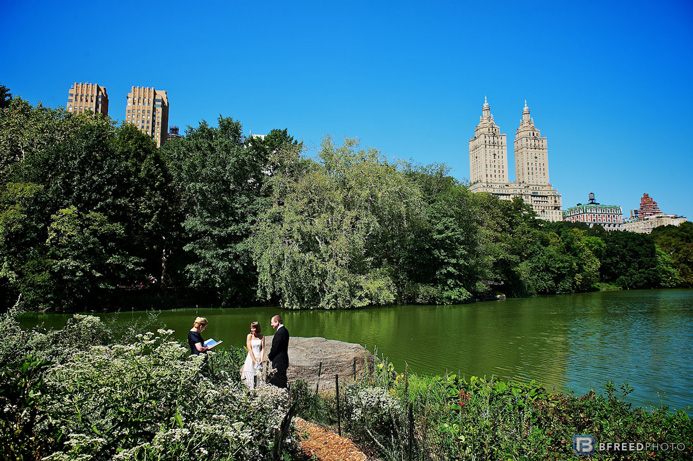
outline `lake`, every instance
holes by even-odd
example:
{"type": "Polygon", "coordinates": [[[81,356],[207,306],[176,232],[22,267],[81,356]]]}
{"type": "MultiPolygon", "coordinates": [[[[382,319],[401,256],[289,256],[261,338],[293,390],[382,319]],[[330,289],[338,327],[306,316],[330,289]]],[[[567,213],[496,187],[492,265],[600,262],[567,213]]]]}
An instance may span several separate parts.
{"type": "MultiPolygon", "coordinates": [[[[636,405],[648,408],[664,405],[677,409],[684,409],[693,403],[693,394],[687,381],[693,373],[693,290],[644,290],[637,291],[603,292],[495,301],[452,306],[397,306],[345,311],[288,311],[270,308],[220,309],[216,308],[182,309],[161,312],[158,318],[165,327],[176,330],[176,337],[184,344],[195,315],[206,316],[210,323],[202,336],[225,341],[221,346],[242,346],[251,321],[259,320],[265,334],[273,334],[269,322],[271,316],[280,312],[292,336],[315,336],[361,344],[392,361],[398,371],[403,371],[406,363],[413,372],[423,374],[443,374],[447,372],[525,381],[536,380],[547,388],[584,394],[591,389],[601,392],[607,381],[630,384],[635,391],[626,399],[636,405]]],[[[61,327],[69,316],[56,314],[24,319],[25,325],[43,322],[50,327],[61,327]]],[[[141,312],[120,312],[118,321],[128,323],[146,314],[141,312]]]]}

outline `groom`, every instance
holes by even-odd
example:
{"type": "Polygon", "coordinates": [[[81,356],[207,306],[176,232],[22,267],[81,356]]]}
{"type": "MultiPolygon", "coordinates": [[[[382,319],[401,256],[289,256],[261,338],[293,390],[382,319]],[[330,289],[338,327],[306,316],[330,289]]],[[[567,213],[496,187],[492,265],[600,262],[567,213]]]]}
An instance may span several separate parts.
{"type": "Polygon", "coordinates": [[[274,385],[280,388],[287,388],[287,370],[289,365],[288,350],[289,340],[290,336],[288,330],[284,327],[282,319],[278,314],[271,318],[271,325],[276,331],[268,357],[276,371],[274,375],[269,382],[274,385]]]}

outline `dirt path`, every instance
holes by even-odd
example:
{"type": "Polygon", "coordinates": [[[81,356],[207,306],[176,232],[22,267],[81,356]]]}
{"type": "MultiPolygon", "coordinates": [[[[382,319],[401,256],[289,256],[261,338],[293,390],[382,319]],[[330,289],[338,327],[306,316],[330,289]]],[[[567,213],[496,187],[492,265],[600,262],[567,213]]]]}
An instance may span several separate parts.
{"type": "Polygon", "coordinates": [[[367,461],[367,456],[357,448],[352,441],[333,432],[322,428],[317,425],[297,417],[294,418],[295,426],[299,434],[308,434],[307,438],[300,441],[300,447],[307,456],[314,456],[321,461],[367,461]]]}

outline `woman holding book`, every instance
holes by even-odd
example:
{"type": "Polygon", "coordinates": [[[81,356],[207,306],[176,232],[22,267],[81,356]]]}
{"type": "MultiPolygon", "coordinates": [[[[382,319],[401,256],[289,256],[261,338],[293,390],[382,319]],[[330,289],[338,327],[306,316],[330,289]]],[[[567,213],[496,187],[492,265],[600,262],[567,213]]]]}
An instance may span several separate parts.
{"type": "Polygon", "coordinates": [[[262,365],[265,349],[265,339],[261,332],[261,328],[259,322],[255,321],[250,324],[250,332],[247,336],[246,341],[246,346],[248,350],[248,354],[245,362],[241,370],[241,376],[244,383],[249,389],[255,389],[255,377],[260,376],[262,369],[262,365]]]}
{"type": "Polygon", "coordinates": [[[189,332],[188,337],[188,341],[191,348],[191,355],[198,355],[201,353],[206,352],[211,348],[204,345],[204,341],[201,334],[204,330],[208,324],[208,320],[203,317],[197,317],[194,322],[193,327],[189,332]]]}

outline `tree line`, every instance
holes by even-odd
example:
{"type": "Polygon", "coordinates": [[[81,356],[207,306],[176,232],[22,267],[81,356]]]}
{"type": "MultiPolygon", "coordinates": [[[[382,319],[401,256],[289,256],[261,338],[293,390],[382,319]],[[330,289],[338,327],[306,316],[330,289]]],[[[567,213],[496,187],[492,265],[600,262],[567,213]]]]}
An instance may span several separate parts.
{"type": "Polygon", "coordinates": [[[244,135],[241,122],[220,116],[215,127],[204,121],[160,147],[135,127],[100,115],[77,115],[40,105],[34,107],[0,87],[0,288],[4,310],[18,299],[29,309],[59,311],[119,307],[154,294],[224,306],[271,304],[289,308],[351,308],[398,303],[452,304],[496,297],[579,292],[609,287],[624,289],[693,286],[693,224],[655,229],[652,235],[604,231],[601,227],[541,221],[522,200],[504,201],[487,194],[472,194],[467,186],[449,175],[448,167],[387,160],[378,150],[361,148],[353,138],[338,143],[328,136],[313,156],[285,130],[274,129],[264,138],[244,135]]]}

